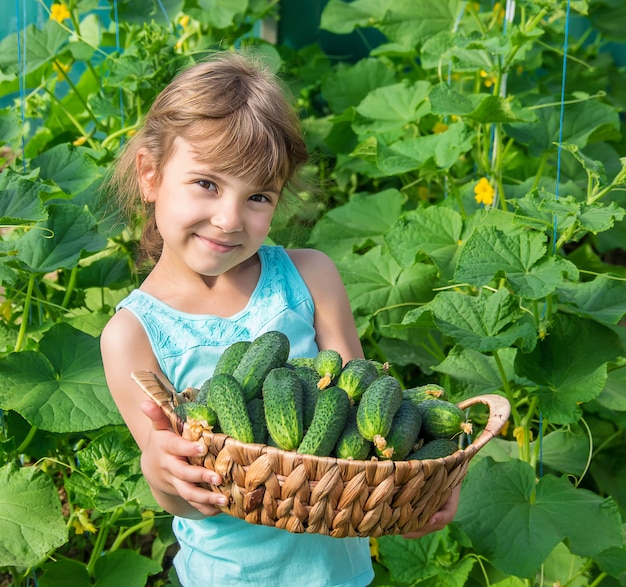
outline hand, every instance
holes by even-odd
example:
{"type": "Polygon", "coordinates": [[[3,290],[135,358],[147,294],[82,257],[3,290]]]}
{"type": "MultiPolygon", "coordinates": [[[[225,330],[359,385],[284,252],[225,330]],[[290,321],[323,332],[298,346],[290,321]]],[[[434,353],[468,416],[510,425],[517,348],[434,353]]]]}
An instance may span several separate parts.
{"type": "Polygon", "coordinates": [[[146,401],[141,404],[142,411],[151,420],[152,428],[142,452],[141,463],[143,473],[159,505],[172,514],[190,518],[199,518],[215,515],[221,512],[214,506],[227,504],[227,499],[221,495],[203,488],[197,484],[204,482],[218,485],[223,481],[218,474],[203,467],[191,465],[186,457],[205,455],[206,449],[202,443],[192,442],[181,437],[173,431],[168,418],[154,402],[146,401]]]}
{"type": "Polygon", "coordinates": [[[440,510],[431,516],[427,523],[419,529],[413,532],[403,535],[404,538],[414,539],[422,537],[430,533],[444,529],[447,525],[453,521],[457,511],[460,497],[461,485],[459,484],[452,492],[449,498],[444,504],[440,510]]]}

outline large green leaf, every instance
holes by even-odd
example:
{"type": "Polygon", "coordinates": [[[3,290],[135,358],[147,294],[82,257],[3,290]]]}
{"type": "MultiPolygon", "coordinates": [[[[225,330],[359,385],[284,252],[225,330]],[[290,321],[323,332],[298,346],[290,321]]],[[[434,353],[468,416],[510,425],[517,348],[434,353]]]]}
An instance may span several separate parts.
{"type": "Polygon", "coordinates": [[[430,105],[427,100],[430,84],[425,81],[419,81],[411,85],[404,80],[402,82],[375,89],[366,96],[356,108],[357,113],[367,120],[353,124],[354,129],[357,134],[382,132],[401,130],[409,123],[417,123],[421,117],[429,113],[430,105]]]}
{"type": "Polygon", "coordinates": [[[607,364],[624,355],[624,350],[618,337],[613,330],[594,321],[577,316],[560,313],[555,316],[551,323],[548,336],[538,342],[534,350],[529,353],[517,353],[515,367],[518,374],[531,380],[539,387],[536,392],[540,406],[548,419],[559,424],[575,423],[581,416],[581,403],[589,402],[600,394],[604,387],[607,379],[607,364]]]}
{"type": "Polygon", "coordinates": [[[597,101],[588,101],[564,105],[563,126],[561,126],[559,100],[544,99],[537,104],[545,106],[535,110],[537,117],[536,122],[524,123],[514,123],[506,126],[506,131],[509,136],[528,147],[531,155],[540,157],[545,151],[555,151],[562,131],[562,142],[572,144],[582,148],[586,146],[592,138],[599,136],[605,139],[605,133],[617,133],[619,128],[619,117],[614,107],[597,101]],[[555,105],[548,108],[547,103],[555,105]]]}
{"type": "Polygon", "coordinates": [[[374,247],[363,256],[353,255],[345,258],[337,264],[344,280],[353,309],[358,313],[373,315],[384,310],[389,312],[388,323],[401,322],[403,316],[410,307],[421,305],[431,300],[434,294],[433,289],[437,283],[436,269],[432,265],[416,264],[408,268],[401,268],[391,256],[380,247],[374,247]]]}
{"type": "Polygon", "coordinates": [[[346,204],[332,209],[320,220],[316,224],[310,236],[311,244],[323,251],[337,261],[352,253],[357,249],[374,244],[382,244],[383,236],[401,214],[404,197],[397,189],[389,189],[375,194],[359,193],[354,195],[346,204]]]}
{"type": "Polygon", "coordinates": [[[18,249],[17,258],[30,270],[34,272],[47,273],[61,268],[70,269],[76,266],[83,252],[97,252],[105,247],[107,240],[105,236],[97,232],[95,219],[87,209],[70,204],[50,204],[47,209],[49,215],[45,222],[39,223],[16,242],[18,249]]]}
{"type": "Polygon", "coordinates": [[[432,206],[408,212],[399,218],[383,237],[393,257],[403,267],[413,265],[419,253],[428,255],[446,278],[451,278],[462,232],[463,225],[461,215],[453,209],[432,206]]]}
{"type": "Polygon", "coordinates": [[[33,167],[40,167],[40,177],[45,180],[52,180],[68,195],[76,195],[100,177],[100,172],[96,164],[90,156],[85,148],[77,147],[66,143],[62,143],[34,158],[32,162],[33,167]]]}
{"type": "Polygon", "coordinates": [[[97,559],[94,569],[95,582],[90,578],[85,565],[75,560],[61,558],[53,562],[49,562],[42,566],[44,573],[39,582],[40,587],[109,587],[145,587],[148,583],[148,577],[158,573],[163,569],[157,560],[150,559],[128,548],[124,548],[114,551],[108,552],[97,559]]]}
{"type": "Polygon", "coordinates": [[[50,477],[41,472],[37,467],[17,467],[10,464],[0,468],[0,516],[2,531],[2,540],[0,540],[0,567],[14,566],[19,567],[27,567],[37,565],[52,550],[61,546],[67,541],[68,533],[61,509],[61,505],[57,491],[50,477]]]}
{"type": "Polygon", "coordinates": [[[490,352],[514,346],[529,350],[534,347],[536,336],[536,330],[531,320],[527,319],[519,306],[519,300],[505,289],[501,289],[493,293],[485,291],[479,296],[473,296],[453,291],[441,291],[428,305],[428,309],[433,313],[436,326],[444,334],[450,337],[463,347],[482,352],[490,352]]]}
{"type": "Polygon", "coordinates": [[[507,235],[492,226],[478,227],[473,232],[461,250],[454,278],[459,282],[480,286],[488,284],[495,278],[501,277],[505,278],[513,291],[521,297],[535,300],[540,299],[554,292],[564,281],[566,277],[571,280],[578,279],[578,271],[572,263],[560,257],[547,256],[546,237],[541,233],[524,232],[511,235],[507,235]]]}
{"type": "Polygon", "coordinates": [[[33,179],[22,176],[9,168],[0,177],[0,225],[15,225],[40,221],[45,219],[47,215],[39,194],[50,190],[49,187],[33,179]]]}
{"type": "MultiPolygon", "coordinates": [[[[435,371],[446,374],[451,378],[459,382],[465,391],[464,396],[474,396],[482,394],[495,393],[503,388],[502,375],[494,357],[483,354],[471,349],[465,349],[456,345],[448,353],[445,359],[434,367],[435,371]]],[[[516,376],[513,365],[517,349],[501,349],[498,356],[507,381],[523,382],[516,376]]]]}
{"type": "Polygon", "coordinates": [[[626,282],[601,275],[591,281],[572,284],[567,283],[560,286],[557,291],[560,301],[569,305],[575,309],[577,313],[605,324],[618,324],[626,314],[626,282]]]}
{"type": "Polygon", "coordinates": [[[0,360],[0,408],[17,411],[28,421],[39,428],[53,432],[76,432],[98,429],[109,424],[121,424],[122,420],[112,399],[105,382],[98,340],[73,328],[67,324],[61,323],[50,329],[41,340],[38,352],[30,351],[13,352],[0,360]]]}
{"type": "Polygon", "coordinates": [[[207,20],[210,25],[219,29],[225,29],[232,26],[245,15],[249,3],[248,0],[198,0],[199,7],[204,10],[207,20]]]}
{"type": "Polygon", "coordinates": [[[590,491],[574,488],[568,479],[546,475],[537,482],[533,468],[523,462],[514,460],[498,464],[488,457],[471,468],[465,480],[458,512],[455,520],[468,535],[478,553],[487,557],[492,565],[504,572],[530,579],[557,544],[566,539],[572,553],[582,556],[593,556],[611,547],[622,546],[621,520],[618,508],[612,499],[604,499],[590,491]],[[594,539],[589,540],[589,532],[592,527],[594,539]]]}
{"type": "Polygon", "coordinates": [[[353,65],[339,64],[332,74],[323,79],[321,87],[323,95],[332,111],[337,114],[343,113],[347,108],[358,105],[371,91],[397,82],[393,71],[379,60],[370,58],[361,60],[353,65]]]}

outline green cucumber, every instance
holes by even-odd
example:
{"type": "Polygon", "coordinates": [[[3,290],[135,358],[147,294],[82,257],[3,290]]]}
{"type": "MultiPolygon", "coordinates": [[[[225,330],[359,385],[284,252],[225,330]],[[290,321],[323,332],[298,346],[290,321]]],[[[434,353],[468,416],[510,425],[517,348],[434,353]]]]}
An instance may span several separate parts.
{"type": "Polygon", "coordinates": [[[329,387],[321,393],[316,405],[314,415],[310,426],[297,450],[298,453],[319,456],[330,456],[346,423],[350,406],[350,401],[346,392],[339,387],[329,387]]]}
{"type": "Polygon", "coordinates": [[[445,388],[435,384],[428,384],[421,386],[403,390],[403,398],[409,400],[416,405],[426,400],[433,399],[439,399],[446,400],[445,388]]]}
{"type": "Polygon", "coordinates": [[[298,376],[302,384],[303,396],[303,421],[304,429],[307,430],[312,420],[314,413],[316,404],[319,397],[322,392],[317,386],[319,379],[317,372],[306,366],[298,366],[293,370],[298,376]]]}
{"type": "Polygon", "coordinates": [[[461,433],[470,431],[471,425],[466,421],[466,417],[464,411],[454,404],[446,400],[432,399],[420,402],[417,406],[422,419],[422,425],[421,436],[426,440],[432,440],[440,438],[446,438],[450,439],[461,433]]]}
{"type": "Polygon", "coordinates": [[[212,377],[209,391],[211,402],[216,413],[220,428],[223,433],[245,443],[254,443],[254,431],[248,414],[243,391],[239,383],[232,375],[222,373],[212,377]]]}
{"type": "Polygon", "coordinates": [[[252,398],[246,405],[248,416],[252,425],[254,441],[255,443],[262,444],[266,443],[268,434],[265,418],[263,400],[260,398],[252,398]]]}
{"type": "Polygon", "coordinates": [[[371,361],[365,359],[357,358],[348,361],[341,371],[336,382],[336,386],[344,389],[354,404],[358,403],[365,390],[378,376],[378,370],[375,364],[371,361]]]}
{"type": "Polygon", "coordinates": [[[295,371],[286,367],[279,367],[270,371],[264,381],[262,389],[265,419],[269,434],[279,448],[289,451],[297,449],[302,440],[304,431],[303,424],[303,394],[302,385],[298,376],[295,371]]]}
{"type": "Polygon", "coordinates": [[[457,451],[459,447],[457,443],[449,439],[442,438],[433,440],[424,444],[418,449],[407,456],[406,460],[420,460],[442,458],[450,455],[457,451]]]}
{"type": "Polygon", "coordinates": [[[339,375],[343,366],[343,360],[341,356],[337,351],[330,349],[326,349],[318,352],[314,359],[313,367],[320,377],[318,384],[319,389],[325,389],[333,383],[339,375]]]}
{"type": "Polygon", "coordinates": [[[260,397],[264,380],[271,370],[285,365],[288,359],[290,346],[287,336],[277,331],[268,331],[253,340],[243,355],[234,371],[233,375],[239,382],[242,388],[246,402],[256,397],[260,397]]]}
{"type": "Polygon", "coordinates": [[[358,405],[357,416],[358,429],[365,438],[372,441],[377,437],[385,437],[389,432],[393,419],[403,400],[400,384],[393,376],[383,375],[374,380],[364,392],[358,405]]]}
{"type": "Polygon", "coordinates": [[[359,460],[364,460],[368,458],[373,447],[372,442],[364,438],[358,429],[356,419],[357,407],[353,404],[350,408],[346,423],[342,432],[335,446],[334,453],[337,458],[359,460]]]}
{"type": "Polygon", "coordinates": [[[220,356],[215,366],[213,374],[226,373],[232,375],[239,364],[245,353],[251,344],[251,341],[243,340],[234,343],[227,347],[220,356]]]}
{"type": "Polygon", "coordinates": [[[385,442],[377,445],[376,450],[376,455],[383,459],[398,460],[403,460],[412,450],[418,438],[421,426],[421,416],[417,406],[413,404],[410,400],[403,400],[400,407],[394,416],[389,432],[385,437],[385,442]]]}

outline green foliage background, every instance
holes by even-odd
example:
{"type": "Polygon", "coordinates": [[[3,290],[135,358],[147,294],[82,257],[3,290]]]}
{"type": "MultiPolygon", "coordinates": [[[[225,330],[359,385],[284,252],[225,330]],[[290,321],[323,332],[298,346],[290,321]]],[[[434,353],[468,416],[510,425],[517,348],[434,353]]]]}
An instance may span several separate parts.
{"type": "MultiPolygon", "coordinates": [[[[294,45],[294,35],[270,36],[292,4],[268,0],[173,0],[152,2],[71,0],[59,21],[49,18],[51,3],[40,1],[45,18],[5,36],[0,43],[0,135],[2,142],[0,184],[0,409],[0,566],[7,584],[72,585],[176,585],[169,568],[174,545],[169,517],[156,506],[140,471],[137,451],[105,387],[97,340],[116,303],[142,281],[134,263],[138,236],[135,225],[125,225],[98,192],[106,169],[158,92],[178,70],[211,51],[254,46],[279,70],[293,90],[313,159],[306,172],[323,186],[322,196],[300,193],[302,204],[277,219],[271,241],[288,246],[315,246],[332,257],[344,277],[366,356],[388,363],[405,388],[434,381],[446,387],[455,401],[485,393],[504,394],[513,406],[510,425],[472,460],[456,521],[445,530],[416,541],[391,536],[372,541],[377,585],[604,585],[626,585],[624,514],[626,507],[626,357],[623,321],[626,313],[624,112],[626,79],[619,51],[626,15],[624,0],[518,1],[512,14],[493,1],[333,0],[323,3],[314,44],[294,45]],[[564,68],[566,21],[570,27],[564,68]]],[[[487,416],[478,410],[471,415],[478,429],[487,416]]]]}

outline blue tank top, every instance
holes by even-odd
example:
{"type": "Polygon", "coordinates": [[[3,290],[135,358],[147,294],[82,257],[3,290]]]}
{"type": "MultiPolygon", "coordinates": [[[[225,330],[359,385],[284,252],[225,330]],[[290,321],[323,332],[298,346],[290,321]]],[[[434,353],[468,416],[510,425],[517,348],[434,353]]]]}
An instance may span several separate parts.
{"type": "MultiPolygon", "coordinates": [[[[174,517],[173,528],[181,549],[175,557],[175,566],[183,587],[236,586],[274,587],[306,585],[310,587],[365,587],[374,577],[367,538],[335,538],[313,534],[296,534],[275,528],[251,524],[224,513],[201,520],[174,517]]],[[[187,387],[200,387],[211,375],[217,360],[225,348],[239,340],[252,340],[268,330],[278,330],[286,334],[290,341],[290,357],[314,356],[318,352],[313,325],[314,305],[309,290],[294,264],[281,246],[263,246],[259,251],[261,270],[259,281],[246,306],[242,311],[228,318],[183,313],[170,307],[141,290],[135,290],[118,305],[118,309],[125,308],[137,317],[145,329],[162,371],[177,390],[181,391],[187,387]]]]}

